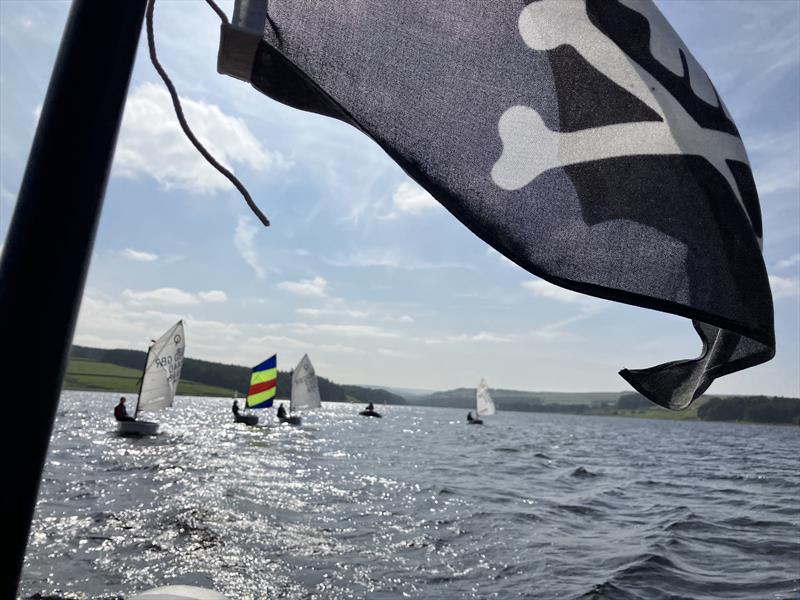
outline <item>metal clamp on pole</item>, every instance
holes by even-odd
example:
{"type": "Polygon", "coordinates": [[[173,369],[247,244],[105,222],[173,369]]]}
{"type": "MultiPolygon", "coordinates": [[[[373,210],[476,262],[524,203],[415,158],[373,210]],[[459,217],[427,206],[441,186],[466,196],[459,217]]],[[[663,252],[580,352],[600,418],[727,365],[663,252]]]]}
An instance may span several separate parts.
{"type": "Polygon", "coordinates": [[[143,0],[112,2],[105,0],[74,0],[53,70],[0,263],[0,337],[6,343],[2,366],[4,420],[11,425],[2,436],[2,480],[4,487],[0,534],[6,554],[0,577],[0,598],[16,597],[31,522],[89,262],[147,2],[143,0]]]}

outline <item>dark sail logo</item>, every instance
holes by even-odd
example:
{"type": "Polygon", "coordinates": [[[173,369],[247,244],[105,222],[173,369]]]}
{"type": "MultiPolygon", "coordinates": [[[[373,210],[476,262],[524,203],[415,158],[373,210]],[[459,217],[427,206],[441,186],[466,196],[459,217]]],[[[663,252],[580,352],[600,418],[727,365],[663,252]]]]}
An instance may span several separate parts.
{"type": "Polygon", "coordinates": [[[557,132],[549,128],[535,108],[519,105],[508,108],[500,117],[499,134],[504,147],[491,172],[492,179],[498,187],[510,191],[521,189],[547,170],[618,157],[682,155],[702,157],[721,174],[752,225],[757,237],[761,238],[760,216],[746,152],[733,122],[705,72],[652,2],[637,0],[589,0],[585,2],[557,0],[540,0],[529,4],[523,9],[518,20],[519,33],[527,46],[535,51],[548,53],[553,69],[561,112],[578,114],[557,132]],[[573,84],[558,90],[561,73],[574,72],[576,64],[585,65],[584,72],[591,75],[591,82],[618,89],[610,95],[601,124],[591,123],[592,115],[597,111],[570,107],[600,94],[584,93],[573,84]]]}

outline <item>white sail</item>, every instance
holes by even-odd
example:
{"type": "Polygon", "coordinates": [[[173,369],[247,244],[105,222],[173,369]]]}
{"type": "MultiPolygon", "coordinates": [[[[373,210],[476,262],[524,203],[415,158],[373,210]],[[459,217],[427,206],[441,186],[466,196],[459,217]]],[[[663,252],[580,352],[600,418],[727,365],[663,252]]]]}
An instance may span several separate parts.
{"type": "Polygon", "coordinates": [[[479,417],[492,415],[496,412],[494,403],[489,391],[488,385],[484,379],[482,379],[479,384],[476,393],[477,408],[476,412],[479,417]]]}
{"type": "Polygon", "coordinates": [[[302,358],[293,372],[292,377],[291,400],[291,410],[298,410],[312,408],[319,408],[321,404],[318,382],[314,368],[307,354],[302,358]]]}
{"type": "Polygon", "coordinates": [[[172,405],[180,377],[185,347],[185,341],[183,321],[179,321],[155,342],[149,349],[138,402],[137,411],[156,411],[172,405]]]}

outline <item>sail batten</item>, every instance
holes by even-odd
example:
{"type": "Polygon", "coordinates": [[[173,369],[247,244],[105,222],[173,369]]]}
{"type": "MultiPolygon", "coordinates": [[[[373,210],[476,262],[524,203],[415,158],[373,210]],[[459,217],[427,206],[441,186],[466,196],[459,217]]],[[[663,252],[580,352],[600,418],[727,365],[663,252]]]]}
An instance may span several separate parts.
{"type": "Polygon", "coordinates": [[[321,400],[317,377],[313,366],[307,354],[305,354],[293,372],[292,377],[291,404],[291,411],[314,408],[319,408],[321,405],[321,400]]]}
{"type": "Polygon", "coordinates": [[[494,415],[496,411],[494,402],[489,392],[488,385],[484,379],[481,380],[476,391],[476,412],[479,417],[494,415]]]}
{"type": "Polygon", "coordinates": [[[172,405],[180,378],[185,350],[185,339],[183,321],[179,321],[152,344],[149,350],[143,375],[136,411],[157,411],[172,405]]]}

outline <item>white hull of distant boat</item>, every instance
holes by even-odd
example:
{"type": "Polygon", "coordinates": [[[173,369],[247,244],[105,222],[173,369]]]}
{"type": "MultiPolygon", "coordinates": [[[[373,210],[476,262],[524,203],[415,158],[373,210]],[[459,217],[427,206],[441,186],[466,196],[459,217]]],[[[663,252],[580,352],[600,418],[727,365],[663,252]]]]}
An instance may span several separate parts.
{"type": "Polygon", "coordinates": [[[191,586],[176,585],[178,586],[168,586],[151,589],[131,597],[131,600],[227,600],[226,597],[213,590],[191,586]]]}
{"type": "Polygon", "coordinates": [[[131,436],[135,437],[148,436],[152,436],[156,435],[159,427],[158,423],[147,421],[120,421],[118,424],[117,434],[123,436],[131,436]]]}

